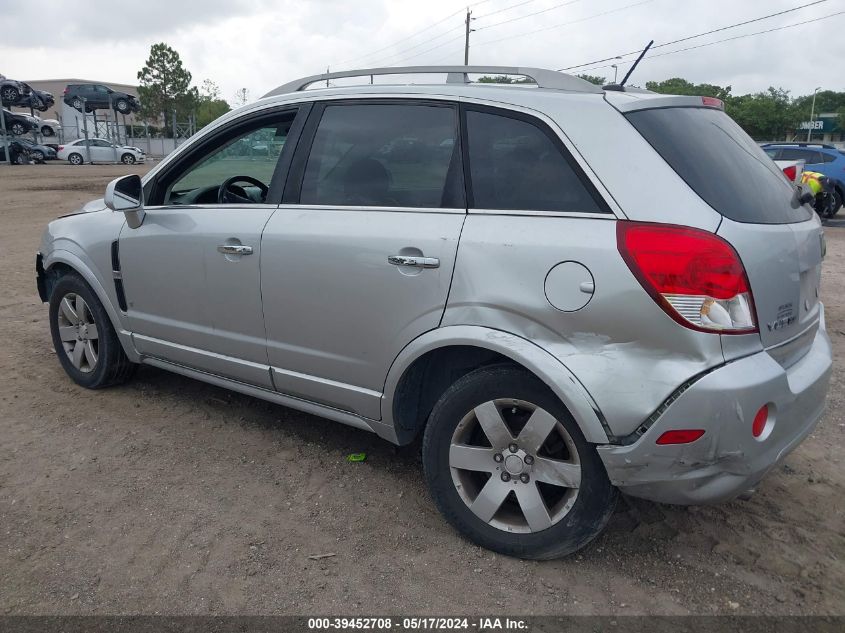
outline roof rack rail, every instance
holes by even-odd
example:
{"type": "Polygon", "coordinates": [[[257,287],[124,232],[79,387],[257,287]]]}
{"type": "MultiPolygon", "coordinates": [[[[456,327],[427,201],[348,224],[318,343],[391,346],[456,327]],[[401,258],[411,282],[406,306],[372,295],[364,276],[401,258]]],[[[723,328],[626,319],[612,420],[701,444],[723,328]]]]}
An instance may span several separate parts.
{"type": "Polygon", "coordinates": [[[301,91],[318,82],[344,78],[412,74],[447,74],[446,83],[453,84],[469,83],[468,74],[507,75],[519,75],[533,80],[539,88],[578,92],[603,93],[602,88],[575,76],[551,70],[529,67],[489,66],[411,66],[407,67],[395,67],[373,68],[334,72],[304,77],[282,85],[265,94],[262,98],[301,91]]]}
{"type": "Polygon", "coordinates": [[[774,141],[765,144],[768,145],[785,145],[801,147],[817,147],[827,149],[837,149],[836,146],[829,144],[821,142],[808,142],[786,141],[774,141]]]}

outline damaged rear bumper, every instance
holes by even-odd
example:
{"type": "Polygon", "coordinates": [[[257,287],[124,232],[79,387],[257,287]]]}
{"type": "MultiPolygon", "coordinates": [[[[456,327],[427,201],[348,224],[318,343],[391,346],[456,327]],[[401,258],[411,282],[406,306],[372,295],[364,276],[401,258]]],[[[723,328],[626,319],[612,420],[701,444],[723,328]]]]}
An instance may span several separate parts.
{"type": "Polygon", "coordinates": [[[765,474],[799,444],[815,427],[822,414],[832,366],[831,344],[825,330],[823,315],[811,348],[803,358],[785,369],[765,351],[729,363],[707,374],[687,389],[635,443],[627,446],[608,445],[597,448],[612,482],[627,494],[660,502],[685,505],[717,503],[731,499],[754,487],[765,474]],[[656,439],[669,429],[705,429],[705,435],[690,444],[658,445],[656,439]],[[757,411],[765,404],[770,404],[770,428],[757,439],[752,434],[752,421],[757,411]]]}

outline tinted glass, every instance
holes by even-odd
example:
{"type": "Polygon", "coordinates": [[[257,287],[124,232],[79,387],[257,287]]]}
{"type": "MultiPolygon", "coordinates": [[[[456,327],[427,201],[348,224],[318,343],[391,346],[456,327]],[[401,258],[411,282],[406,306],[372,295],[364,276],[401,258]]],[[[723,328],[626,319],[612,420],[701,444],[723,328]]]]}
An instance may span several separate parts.
{"type": "Polygon", "coordinates": [[[832,154],[822,153],[822,158],[825,163],[829,163],[834,161],[836,160],[836,156],[832,154]]]}
{"type": "Polygon", "coordinates": [[[455,204],[454,182],[450,183],[449,171],[456,148],[456,110],[451,107],[420,105],[366,104],[362,105],[338,105],[326,107],[319,124],[306,166],[300,199],[301,204],[352,206],[423,207],[430,208],[448,207],[455,204]]]}
{"type": "Polygon", "coordinates": [[[484,112],[467,111],[468,149],[475,209],[589,212],[601,212],[600,208],[561,151],[542,129],[526,121],[484,112]]]}
{"type": "Polygon", "coordinates": [[[758,145],[731,119],[722,111],[710,108],[662,108],[630,112],[625,116],[663,158],[700,197],[723,216],[741,222],[775,224],[804,221],[811,216],[806,207],[793,208],[793,189],[778,168],[758,145]]]}

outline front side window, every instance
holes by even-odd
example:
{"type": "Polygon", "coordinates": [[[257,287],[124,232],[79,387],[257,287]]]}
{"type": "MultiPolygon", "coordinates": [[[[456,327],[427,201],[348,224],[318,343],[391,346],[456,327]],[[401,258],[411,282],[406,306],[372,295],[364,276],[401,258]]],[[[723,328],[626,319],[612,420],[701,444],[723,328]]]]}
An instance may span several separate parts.
{"type": "Polygon", "coordinates": [[[473,197],[473,207],[479,209],[573,212],[601,212],[602,210],[577,174],[576,169],[546,133],[536,125],[526,120],[471,110],[466,114],[469,158],[473,197]]]}
{"type": "Polygon", "coordinates": [[[210,147],[204,147],[197,159],[181,173],[167,178],[173,183],[166,188],[163,204],[170,205],[203,204],[244,204],[265,202],[274,171],[296,113],[286,112],[270,119],[264,119],[224,137],[210,147]]]}
{"type": "Polygon", "coordinates": [[[345,206],[371,206],[440,208],[458,205],[457,179],[448,177],[456,151],[456,109],[450,106],[403,104],[357,104],[353,105],[330,105],[325,108],[314,138],[304,174],[300,199],[301,204],[345,206]]]}

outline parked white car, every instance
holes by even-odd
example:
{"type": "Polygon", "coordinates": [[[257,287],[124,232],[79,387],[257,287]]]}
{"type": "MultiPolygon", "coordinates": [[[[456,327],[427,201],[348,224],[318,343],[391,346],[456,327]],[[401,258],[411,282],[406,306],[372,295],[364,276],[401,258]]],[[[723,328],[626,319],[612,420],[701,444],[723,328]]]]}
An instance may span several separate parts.
{"type": "Polygon", "coordinates": [[[134,147],[116,145],[105,139],[99,138],[92,138],[87,140],[79,139],[58,147],[58,160],[65,160],[74,165],[81,165],[87,162],[94,163],[120,163],[127,164],[144,163],[146,158],[144,152],[134,147]]]}
{"type": "Polygon", "coordinates": [[[53,138],[58,137],[61,127],[59,121],[55,119],[42,119],[36,116],[34,119],[36,119],[37,128],[41,135],[46,138],[53,138]]]}

